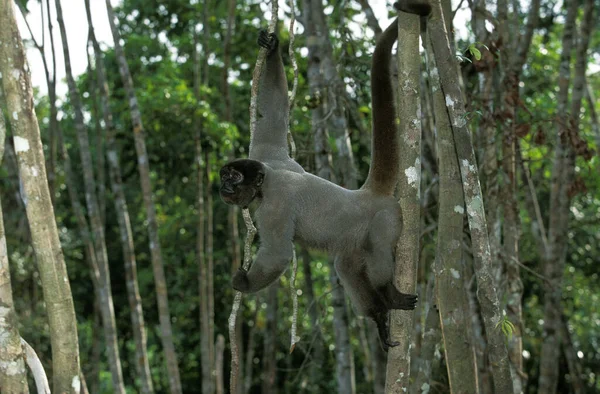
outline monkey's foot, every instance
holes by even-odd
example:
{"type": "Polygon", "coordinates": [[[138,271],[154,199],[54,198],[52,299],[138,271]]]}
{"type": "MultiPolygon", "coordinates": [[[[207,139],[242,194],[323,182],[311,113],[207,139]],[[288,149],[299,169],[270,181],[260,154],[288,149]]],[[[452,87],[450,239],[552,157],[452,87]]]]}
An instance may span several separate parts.
{"type": "Polygon", "coordinates": [[[418,295],[406,294],[401,292],[397,290],[393,283],[389,283],[378,290],[381,295],[386,302],[386,306],[390,309],[411,310],[415,309],[418,299],[418,295]]]}
{"type": "Polygon", "coordinates": [[[393,309],[410,310],[411,310],[415,309],[417,301],[418,301],[418,296],[416,295],[400,293],[400,295],[397,300],[395,300],[393,309]]]}
{"type": "Polygon", "coordinates": [[[257,42],[259,46],[264,48],[268,50],[268,54],[270,54],[278,48],[279,40],[275,33],[269,33],[265,30],[261,30],[258,37],[257,42]]]}
{"type": "Polygon", "coordinates": [[[382,348],[386,353],[390,347],[394,347],[399,345],[399,342],[392,342],[390,338],[390,334],[388,325],[389,311],[379,311],[371,315],[377,326],[378,333],[382,348]]]}
{"type": "Polygon", "coordinates": [[[242,292],[248,292],[248,291],[250,287],[249,281],[247,276],[248,272],[243,268],[241,266],[236,273],[234,275],[232,281],[232,287],[236,290],[242,292]]]}

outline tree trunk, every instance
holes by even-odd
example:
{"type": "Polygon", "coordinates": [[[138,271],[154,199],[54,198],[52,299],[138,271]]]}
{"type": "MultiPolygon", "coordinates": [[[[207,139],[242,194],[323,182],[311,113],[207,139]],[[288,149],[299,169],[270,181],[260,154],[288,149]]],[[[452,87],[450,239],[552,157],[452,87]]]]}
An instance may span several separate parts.
{"type": "Polygon", "coordinates": [[[441,0],[432,1],[433,13],[429,23],[431,41],[440,77],[441,85],[452,126],[455,146],[459,161],[465,201],[469,220],[478,287],[477,293],[488,342],[488,352],[492,368],[495,391],[501,393],[513,393],[513,388],[507,351],[502,332],[498,327],[503,318],[500,311],[500,307],[492,269],[492,261],[485,214],[475,156],[466,120],[463,100],[459,85],[455,59],[451,52],[449,39],[445,23],[443,19],[441,0]]]}
{"type": "Polygon", "coordinates": [[[164,266],[158,230],[158,222],[156,216],[156,210],[153,199],[149,162],[145,140],[145,133],[138,101],[124,51],[120,43],[121,37],[116,25],[117,21],[110,0],[106,0],[107,12],[115,47],[115,52],[123,85],[128,99],[136,150],[138,167],[148,225],[148,231],[150,243],[151,258],[154,276],[161,332],[161,338],[167,366],[167,373],[171,394],[178,394],[182,392],[179,371],[173,337],[164,266]]]}
{"type": "Polygon", "coordinates": [[[575,176],[575,152],[571,142],[571,135],[578,135],[580,109],[585,87],[585,73],[587,61],[587,51],[593,26],[594,0],[586,0],[579,43],[577,47],[575,70],[572,93],[571,114],[567,111],[571,50],[575,42],[574,35],[576,14],[579,8],[577,4],[570,3],[563,35],[563,50],[561,56],[558,101],[557,108],[558,129],[552,175],[550,202],[550,217],[548,237],[549,247],[544,256],[544,276],[549,279],[549,283],[545,283],[543,341],[540,362],[540,371],[538,393],[543,394],[556,393],[559,376],[560,336],[560,327],[562,315],[562,281],[567,251],[571,195],[569,190],[575,176]]]}
{"type": "Polygon", "coordinates": [[[301,248],[300,254],[302,262],[302,266],[304,277],[304,295],[308,309],[307,313],[310,319],[311,329],[309,339],[310,344],[309,346],[310,352],[307,356],[311,359],[309,374],[312,378],[311,380],[316,383],[319,390],[326,390],[322,367],[325,361],[324,350],[326,346],[322,334],[320,317],[321,315],[317,297],[314,292],[314,283],[312,274],[311,263],[312,259],[307,248],[301,248]]]}
{"type": "MultiPolygon", "coordinates": [[[[17,317],[14,307],[7,247],[4,227],[2,207],[0,200],[0,323],[0,388],[8,394],[29,393],[25,363],[25,358],[20,339],[17,317]]],[[[6,134],[5,120],[3,112],[4,104],[4,97],[0,91],[0,166],[3,158],[6,134]]]]}
{"type": "MultiPolygon", "coordinates": [[[[211,163],[211,159],[216,160],[209,152],[204,151],[207,178],[206,187],[207,191],[206,196],[206,210],[207,214],[206,221],[206,253],[207,257],[208,305],[209,341],[213,343],[214,333],[214,317],[215,313],[214,304],[214,227],[213,198],[211,172],[212,172],[211,163]]],[[[215,374],[214,369],[218,367],[215,360],[215,352],[214,343],[209,346],[209,354],[212,365],[211,376],[215,374]]]]}
{"type": "Polygon", "coordinates": [[[418,367],[416,375],[410,389],[410,394],[427,393],[431,387],[433,372],[433,362],[435,358],[436,349],[439,345],[441,341],[440,318],[436,304],[437,300],[434,275],[431,273],[427,286],[426,304],[423,309],[425,314],[425,325],[418,367]]]}
{"type": "Polygon", "coordinates": [[[338,393],[355,393],[356,389],[355,379],[353,351],[350,343],[349,322],[346,300],[343,288],[339,282],[338,276],[332,263],[330,263],[330,278],[332,289],[332,304],[334,311],[333,325],[334,323],[335,340],[336,370],[337,385],[338,393]]]}
{"type": "Polygon", "coordinates": [[[110,97],[103,58],[103,54],[96,39],[91,14],[89,0],[85,0],[89,32],[89,36],[94,49],[98,91],[100,95],[101,107],[107,141],[106,148],[106,153],[108,160],[111,189],[112,189],[122,248],[128,298],[134,339],[136,347],[135,364],[137,375],[140,380],[142,393],[153,393],[153,387],[147,351],[147,342],[141,297],[139,291],[134,242],[129,213],[122,181],[122,177],[112,114],[109,103],[110,97]]]}
{"type": "Polygon", "coordinates": [[[278,303],[277,294],[280,286],[278,280],[268,288],[268,296],[267,305],[265,334],[264,339],[263,363],[262,394],[278,394],[277,375],[277,317],[278,303]]]}
{"type": "MultiPolygon", "coordinates": [[[[326,85],[334,80],[332,75],[325,75],[325,70],[332,71],[336,68],[326,67],[322,64],[335,64],[332,57],[331,45],[329,41],[327,26],[325,22],[322,2],[315,0],[303,0],[303,7],[309,55],[308,64],[308,77],[311,97],[317,101],[321,100],[319,105],[312,110],[312,125],[315,148],[316,175],[334,182],[334,176],[331,167],[331,156],[328,145],[327,131],[325,127],[328,110],[323,101],[327,101],[325,96],[330,97],[326,85]]],[[[334,314],[336,367],[337,393],[350,394],[355,392],[353,355],[349,340],[348,323],[348,315],[343,287],[339,285],[333,262],[327,261],[330,267],[334,314]]],[[[344,140],[344,135],[337,135],[344,146],[350,140],[344,140]]],[[[341,122],[336,122],[341,128],[337,130],[344,129],[341,122]]],[[[347,169],[346,174],[350,173],[347,169]]]]}
{"type": "Polygon", "coordinates": [[[84,179],[86,204],[92,232],[92,237],[96,259],[99,268],[100,302],[106,344],[114,391],[118,393],[124,393],[125,391],[119,353],[116,325],[112,295],[109,266],[105,240],[105,236],[97,198],[93,166],[88,135],[83,116],[83,108],[78,89],[71,70],[70,57],[65,27],[60,0],[56,0],[57,20],[60,28],[70,100],[75,114],[75,126],[80,147],[80,156],[84,179]]]}
{"type": "MultiPolygon", "coordinates": [[[[398,198],[402,213],[403,229],[397,242],[395,261],[395,286],[401,293],[416,294],[417,271],[420,249],[420,230],[421,140],[421,114],[419,90],[420,86],[420,61],[419,50],[420,16],[400,12],[398,18],[398,91],[396,95],[397,116],[400,120],[399,127],[400,139],[400,176],[398,182],[398,198]]],[[[414,311],[391,310],[390,333],[391,340],[399,342],[401,345],[389,349],[387,360],[386,377],[386,393],[404,393],[409,389],[410,371],[410,351],[414,321],[414,311]]]]}
{"type": "MultiPolygon", "coordinates": [[[[197,263],[199,270],[199,292],[200,306],[201,348],[202,388],[202,394],[211,394],[215,391],[212,373],[214,368],[213,339],[210,332],[210,315],[209,311],[208,276],[206,263],[205,244],[206,240],[205,233],[206,224],[205,215],[203,152],[202,145],[204,141],[202,119],[195,113],[194,118],[194,127],[196,131],[195,141],[196,155],[195,159],[197,178],[197,202],[198,218],[196,247],[197,255],[197,263]]],[[[206,0],[204,4],[202,18],[204,39],[202,51],[204,55],[201,67],[200,54],[198,49],[199,39],[195,25],[193,25],[193,82],[195,98],[198,104],[202,98],[200,87],[202,82],[206,83],[208,75],[208,50],[207,45],[208,33],[208,18],[210,2],[206,0]],[[201,71],[204,71],[204,81],[202,81],[201,71]]]]}
{"type": "MultiPolygon", "coordinates": [[[[357,189],[357,173],[353,155],[343,99],[345,90],[345,84],[337,71],[331,42],[329,38],[329,32],[325,17],[323,2],[319,0],[303,0],[305,34],[307,38],[309,62],[309,70],[308,70],[311,98],[319,102],[319,110],[313,110],[313,127],[322,128],[324,133],[331,132],[335,141],[336,153],[337,183],[345,188],[352,189],[357,189]],[[319,114],[322,125],[317,126],[315,122],[315,114],[319,114]]],[[[329,152],[328,139],[320,141],[321,146],[316,151],[319,157],[319,152],[329,152]]],[[[330,159],[325,155],[317,160],[321,161],[330,159]]],[[[325,171],[326,167],[321,164],[316,167],[325,171]]],[[[330,180],[335,179],[331,177],[324,177],[330,180]]]]}
{"type": "Polygon", "coordinates": [[[32,89],[25,52],[16,22],[13,2],[8,0],[0,0],[0,42],[12,44],[0,46],[0,71],[3,89],[10,118],[16,155],[18,159],[22,196],[25,203],[33,247],[40,274],[48,319],[52,350],[53,380],[53,391],[57,393],[80,393],[78,336],[72,294],[60,243],[48,186],[44,157],[39,128],[35,112],[32,89]]]}
{"type": "Polygon", "coordinates": [[[450,388],[452,393],[477,393],[478,389],[474,350],[472,346],[473,341],[469,339],[470,335],[469,304],[464,285],[464,278],[468,275],[465,268],[462,244],[464,221],[464,200],[459,166],[455,150],[451,124],[446,109],[446,105],[437,72],[433,72],[436,66],[432,60],[430,78],[433,94],[433,104],[438,141],[437,148],[439,160],[439,203],[437,251],[435,269],[436,297],[443,338],[444,348],[450,388]]]}
{"type": "Polygon", "coordinates": [[[563,316],[561,320],[561,346],[569,368],[568,380],[571,384],[574,394],[582,394],[586,392],[586,388],[584,382],[585,376],[582,372],[581,363],[576,353],[576,349],[570,334],[566,316],[563,316]]]}
{"type": "Polygon", "coordinates": [[[250,393],[252,387],[253,381],[253,361],[255,352],[256,342],[256,334],[258,323],[259,314],[261,302],[258,293],[255,297],[255,309],[254,314],[252,320],[252,325],[253,326],[249,327],[248,338],[245,362],[245,368],[243,378],[243,393],[250,393]]]}
{"type": "MultiPolygon", "coordinates": [[[[225,121],[234,124],[232,109],[232,99],[229,87],[228,79],[231,63],[231,49],[235,22],[236,0],[227,0],[227,19],[225,36],[223,46],[223,66],[221,86],[222,90],[223,100],[225,104],[224,117],[225,121]]],[[[240,211],[238,206],[232,205],[228,206],[228,225],[230,233],[230,237],[228,240],[232,262],[231,269],[232,276],[241,267],[242,259],[241,244],[239,230],[239,215],[240,211]]],[[[238,379],[243,382],[243,352],[242,331],[243,319],[236,319],[236,333],[237,347],[239,354],[239,360],[238,379]]],[[[241,394],[243,389],[243,385],[237,385],[237,393],[232,394],[241,394]]],[[[235,149],[231,150],[229,158],[231,161],[235,156],[235,149]]]]}
{"type": "Polygon", "coordinates": [[[216,371],[215,375],[216,381],[216,394],[224,394],[224,375],[223,371],[224,367],[224,359],[225,339],[223,335],[219,334],[217,337],[216,350],[216,362],[215,360],[216,367],[216,371]]]}

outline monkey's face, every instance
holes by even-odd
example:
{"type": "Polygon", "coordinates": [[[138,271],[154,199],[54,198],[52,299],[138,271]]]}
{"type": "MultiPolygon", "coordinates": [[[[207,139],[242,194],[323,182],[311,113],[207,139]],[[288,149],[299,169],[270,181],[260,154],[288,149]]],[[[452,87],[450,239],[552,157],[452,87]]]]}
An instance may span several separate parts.
{"type": "Polygon", "coordinates": [[[221,182],[220,195],[224,202],[231,205],[237,205],[243,208],[247,208],[254,199],[261,196],[261,188],[264,178],[265,173],[261,163],[253,160],[243,159],[231,162],[222,167],[220,171],[221,182]]]}

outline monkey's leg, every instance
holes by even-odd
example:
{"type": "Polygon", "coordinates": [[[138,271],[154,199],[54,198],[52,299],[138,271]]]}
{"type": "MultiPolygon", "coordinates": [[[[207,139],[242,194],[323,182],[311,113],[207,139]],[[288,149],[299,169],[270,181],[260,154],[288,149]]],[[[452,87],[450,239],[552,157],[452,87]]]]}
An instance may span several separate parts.
{"type": "Polygon", "coordinates": [[[369,279],[376,290],[384,300],[387,309],[396,309],[411,310],[415,308],[417,300],[417,295],[407,294],[398,291],[394,285],[394,265],[393,246],[396,241],[397,234],[385,230],[393,227],[395,224],[391,215],[388,212],[382,211],[374,215],[372,222],[370,223],[369,234],[365,248],[368,251],[367,256],[367,272],[369,279]]]}
{"type": "Polygon", "coordinates": [[[382,347],[386,352],[391,347],[397,346],[399,342],[392,342],[390,339],[388,323],[388,308],[385,301],[380,294],[371,284],[367,275],[365,263],[364,259],[356,256],[350,257],[343,257],[337,256],[335,262],[335,268],[340,280],[358,313],[370,317],[376,322],[379,336],[382,347]]]}

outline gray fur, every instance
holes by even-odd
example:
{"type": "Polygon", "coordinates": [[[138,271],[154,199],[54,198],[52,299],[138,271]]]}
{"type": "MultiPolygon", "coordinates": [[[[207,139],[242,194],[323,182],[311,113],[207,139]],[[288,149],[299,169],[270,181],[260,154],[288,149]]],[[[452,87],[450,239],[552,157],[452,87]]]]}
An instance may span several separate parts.
{"type": "MultiPolygon", "coordinates": [[[[372,70],[373,89],[372,96],[378,100],[373,103],[374,132],[374,162],[365,185],[359,190],[347,190],[333,183],[306,172],[288,155],[287,140],[288,106],[287,83],[276,36],[261,32],[258,43],[269,50],[265,68],[260,79],[258,103],[259,117],[256,130],[251,139],[249,160],[234,161],[224,167],[224,172],[237,171],[244,176],[244,186],[238,187],[227,180],[222,187],[231,192],[232,187],[239,194],[259,196],[255,217],[261,242],[256,258],[248,272],[242,269],[233,276],[233,287],[240,291],[253,292],[263,289],[278,279],[288,267],[292,256],[294,242],[326,251],[335,258],[335,268],[342,283],[358,312],[371,317],[376,321],[384,349],[398,344],[389,340],[387,322],[389,309],[414,309],[417,296],[400,293],[394,286],[394,248],[402,226],[401,210],[392,192],[396,183],[398,155],[395,115],[389,66],[392,47],[397,37],[396,20],[382,35],[374,54],[372,70]],[[265,174],[261,184],[253,182],[258,173],[265,174]],[[261,171],[256,170],[256,161],[262,164],[261,171]],[[256,188],[252,194],[248,188],[256,188]]],[[[229,193],[229,204],[233,201],[229,193]]]]}

